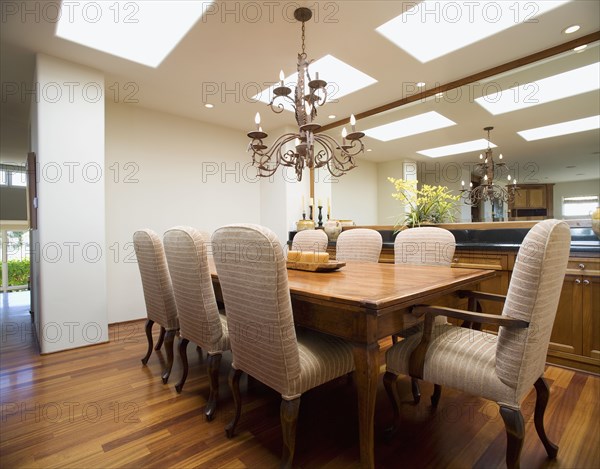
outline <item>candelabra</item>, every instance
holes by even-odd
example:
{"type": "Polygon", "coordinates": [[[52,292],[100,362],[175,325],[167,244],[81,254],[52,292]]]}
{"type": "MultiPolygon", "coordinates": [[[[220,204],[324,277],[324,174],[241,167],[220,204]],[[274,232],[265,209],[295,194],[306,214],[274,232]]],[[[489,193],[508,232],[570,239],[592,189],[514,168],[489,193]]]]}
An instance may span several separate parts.
{"type": "MultiPolygon", "coordinates": [[[[471,205],[477,205],[482,201],[489,201],[493,203],[494,201],[513,202],[517,190],[516,187],[516,179],[512,180],[512,184],[507,184],[506,188],[494,183],[494,179],[506,165],[503,161],[498,163],[494,162],[492,150],[490,147],[490,132],[494,127],[486,127],[482,130],[487,131],[487,136],[488,146],[484,154],[480,154],[481,163],[477,163],[474,168],[474,173],[483,178],[481,184],[475,188],[471,182],[469,190],[464,188],[465,183],[462,180],[462,185],[461,194],[466,204],[471,205]]],[[[511,181],[510,173],[507,178],[510,183],[511,181]]],[[[502,160],[503,156],[501,153],[498,160],[502,160]]]]}
{"type": "Polygon", "coordinates": [[[285,85],[283,71],[280,72],[280,84],[272,90],[274,95],[268,106],[276,113],[283,113],[285,101],[293,107],[298,128],[298,132],[282,134],[269,149],[262,141],[269,135],[261,129],[260,122],[260,114],[257,112],[255,119],[256,129],[247,134],[251,140],[248,150],[252,152],[252,164],[257,167],[259,176],[268,177],[274,174],[280,165],[295,168],[297,180],[301,181],[303,168],[320,168],[325,166],[333,176],[338,177],[355,167],[354,157],[364,151],[364,145],[361,140],[365,134],[356,130],[356,120],[353,114],[350,120],[352,132],[348,134],[345,127],[342,132],[342,143],[340,144],[333,138],[323,133],[316,133],[322,126],[314,121],[317,116],[317,108],[324,105],[327,100],[327,82],[319,78],[318,71],[312,80],[309,71],[309,66],[312,60],[308,60],[305,50],[305,23],[312,18],[312,10],[302,7],[295,10],[294,15],[295,19],[302,23],[302,51],[298,56],[297,70],[298,76],[295,91],[285,85]],[[321,149],[317,152],[314,144],[319,144],[321,149]],[[293,142],[293,148],[289,148],[289,142],[293,142]],[[308,85],[308,94],[304,93],[308,85]]]}

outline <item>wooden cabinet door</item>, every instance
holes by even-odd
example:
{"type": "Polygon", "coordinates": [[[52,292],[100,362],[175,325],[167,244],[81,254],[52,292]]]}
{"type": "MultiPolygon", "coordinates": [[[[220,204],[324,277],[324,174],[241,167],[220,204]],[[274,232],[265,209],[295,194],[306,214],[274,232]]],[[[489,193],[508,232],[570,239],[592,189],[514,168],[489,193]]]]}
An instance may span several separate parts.
{"type": "Polygon", "coordinates": [[[583,327],[583,355],[596,359],[600,359],[600,277],[594,276],[583,276],[581,285],[582,295],[583,327]]]}
{"type": "Polygon", "coordinates": [[[535,188],[528,188],[528,208],[546,208],[546,187],[537,187],[535,188]]]}
{"type": "Polygon", "coordinates": [[[572,354],[582,354],[582,277],[578,275],[567,275],[564,281],[550,340],[549,350],[564,352],[572,354]]]}
{"type": "Polygon", "coordinates": [[[520,188],[516,191],[514,201],[512,208],[516,208],[520,209],[529,207],[528,206],[528,189],[524,188],[520,188]]]}

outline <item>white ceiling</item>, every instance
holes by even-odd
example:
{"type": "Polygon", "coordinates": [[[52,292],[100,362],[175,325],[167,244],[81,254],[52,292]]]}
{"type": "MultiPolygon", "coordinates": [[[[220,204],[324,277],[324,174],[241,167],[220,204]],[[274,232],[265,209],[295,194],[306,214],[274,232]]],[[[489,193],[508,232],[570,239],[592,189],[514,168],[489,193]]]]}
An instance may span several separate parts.
{"type": "MultiPolygon", "coordinates": [[[[106,77],[107,100],[125,102],[126,96],[137,101],[126,105],[145,107],[218,124],[244,132],[252,129],[255,112],[261,111],[263,129],[268,131],[294,124],[292,113],[275,115],[262,103],[252,101],[258,85],[275,82],[281,69],[288,75],[295,71],[297,53],[300,48],[300,24],[290,19],[297,4],[312,7],[316,15],[307,25],[307,51],[310,59],[331,54],[377,79],[377,83],[322,108],[319,121],[326,125],[329,113],[344,118],[402,98],[415,83],[422,81],[429,87],[450,82],[600,30],[600,3],[596,0],[575,0],[541,16],[535,21],[518,25],[439,59],[422,64],[376,32],[375,28],[401,13],[415,2],[385,1],[215,2],[216,14],[207,15],[197,23],[158,68],[150,68],[58,38],[54,34],[56,24],[45,17],[42,9],[39,16],[15,14],[4,18],[1,30],[2,119],[27,123],[29,106],[27,97],[4,94],[4,83],[32,83],[35,52],[41,52],[102,70],[106,77]],[[568,36],[561,32],[572,23],[582,25],[580,30],[568,36]],[[208,101],[216,106],[207,110],[203,104],[208,101]],[[117,87],[120,91],[118,99],[113,92],[117,87]]],[[[459,155],[432,160],[415,154],[417,150],[484,137],[483,126],[493,125],[492,140],[504,154],[507,162],[536,165],[540,182],[556,182],[600,177],[599,130],[527,143],[516,135],[516,131],[600,113],[600,94],[593,92],[581,96],[494,117],[468,98],[451,103],[450,93],[440,101],[414,104],[359,121],[357,127],[363,129],[434,109],[459,124],[453,127],[385,143],[368,138],[364,141],[373,151],[360,157],[374,161],[408,158],[440,164],[473,161],[478,155],[459,155]]],[[[572,53],[497,79],[504,87],[549,75],[578,64],[599,61],[600,48],[596,45],[579,54],[572,53]]],[[[32,10],[44,2],[15,2],[32,10]]],[[[418,38],[414,40],[444,41],[444,37],[418,38]]],[[[332,83],[337,77],[320,77],[332,83]]]]}

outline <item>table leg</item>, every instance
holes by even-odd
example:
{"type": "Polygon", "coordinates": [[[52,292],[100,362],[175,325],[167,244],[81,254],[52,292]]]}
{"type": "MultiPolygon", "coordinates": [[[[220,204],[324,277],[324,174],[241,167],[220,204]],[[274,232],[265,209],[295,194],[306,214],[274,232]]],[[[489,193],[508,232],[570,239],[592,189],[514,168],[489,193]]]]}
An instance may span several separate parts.
{"type": "Polygon", "coordinates": [[[375,407],[379,369],[379,346],[376,342],[375,344],[356,344],[353,350],[356,372],[356,381],[358,401],[359,433],[360,456],[362,468],[374,468],[374,419],[375,407]]]}

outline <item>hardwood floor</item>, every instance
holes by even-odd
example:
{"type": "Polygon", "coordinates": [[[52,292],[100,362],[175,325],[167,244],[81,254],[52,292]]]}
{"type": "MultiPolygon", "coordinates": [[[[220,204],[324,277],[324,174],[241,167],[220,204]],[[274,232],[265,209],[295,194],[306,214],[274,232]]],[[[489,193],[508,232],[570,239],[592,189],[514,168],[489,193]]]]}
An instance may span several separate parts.
{"type": "MultiPolygon", "coordinates": [[[[19,301],[29,294],[25,293],[2,294],[2,323],[0,383],[1,401],[0,468],[148,468],[152,467],[267,468],[278,466],[281,448],[278,394],[259,383],[252,383],[249,390],[246,379],[242,378],[243,408],[238,434],[230,441],[225,436],[224,427],[234,412],[226,378],[232,356],[225,354],[221,365],[220,396],[215,420],[209,423],[204,420],[202,410],[208,396],[206,364],[189,344],[190,373],[183,392],[178,396],[174,388],[182,369],[177,359],[168,385],[161,384],[160,373],[166,357],[164,351],[153,352],[146,368],[139,362],[146,349],[143,321],[110,326],[110,343],[41,357],[33,345],[27,304],[19,301]]],[[[383,431],[390,420],[391,410],[381,382],[377,394],[375,455],[377,467],[440,468],[503,468],[506,440],[497,404],[445,388],[437,411],[432,413],[428,398],[433,386],[422,382],[423,399],[418,407],[411,403],[410,380],[403,379],[400,390],[406,401],[401,410],[403,427],[392,441],[386,443],[383,431]]],[[[524,400],[523,411],[526,423],[526,437],[522,457],[522,467],[595,468],[600,467],[600,377],[549,366],[545,375],[552,389],[546,417],[547,433],[560,447],[557,461],[549,461],[533,427],[534,391],[524,400]]],[[[340,379],[305,394],[302,399],[297,435],[295,466],[305,468],[359,468],[356,398],[354,388],[346,379],[340,379]]]]}

